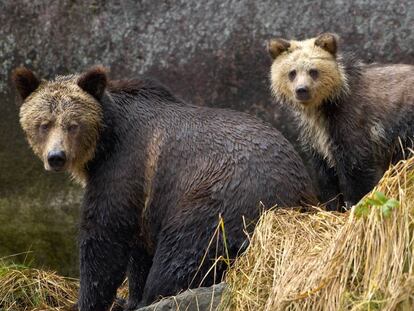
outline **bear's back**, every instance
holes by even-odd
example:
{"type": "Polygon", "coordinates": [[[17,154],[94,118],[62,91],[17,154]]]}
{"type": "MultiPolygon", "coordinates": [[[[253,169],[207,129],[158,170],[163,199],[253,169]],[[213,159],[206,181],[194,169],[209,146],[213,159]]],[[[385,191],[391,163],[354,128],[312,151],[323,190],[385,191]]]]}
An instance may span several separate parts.
{"type": "Polygon", "coordinates": [[[230,110],[196,106],[187,104],[176,98],[164,87],[151,80],[142,80],[133,82],[116,82],[122,88],[111,89],[111,94],[119,107],[129,107],[122,113],[128,115],[128,123],[124,132],[131,137],[126,145],[128,149],[146,149],[144,170],[148,176],[157,180],[158,189],[175,188],[180,193],[175,200],[187,195],[200,196],[199,190],[205,191],[207,186],[209,195],[229,198],[238,192],[240,203],[244,200],[248,204],[256,204],[255,200],[262,200],[267,205],[295,206],[314,197],[311,182],[303,163],[293,147],[279,131],[260,120],[245,113],[230,110]],[[145,132],[145,144],[134,148],[131,144],[140,144],[140,136],[145,132]]]}

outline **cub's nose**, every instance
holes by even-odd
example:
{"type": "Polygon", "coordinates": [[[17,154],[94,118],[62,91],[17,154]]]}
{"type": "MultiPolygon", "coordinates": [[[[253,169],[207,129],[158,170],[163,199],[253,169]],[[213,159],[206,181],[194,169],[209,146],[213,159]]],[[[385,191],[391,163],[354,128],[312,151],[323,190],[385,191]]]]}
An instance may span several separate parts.
{"type": "Polygon", "coordinates": [[[66,156],[64,151],[52,151],[48,153],[48,155],[47,159],[49,164],[51,168],[55,170],[59,170],[63,168],[65,164],[66,160],[66,156]]]}
{"type": "Polygon", "coordinates": [[[309,88],[306,86],[301,86],[297,88],[296,87],[295,93],[296,91],[296,98],[301,101],[305,101],[310,99],[310,95],[309,88]]]}

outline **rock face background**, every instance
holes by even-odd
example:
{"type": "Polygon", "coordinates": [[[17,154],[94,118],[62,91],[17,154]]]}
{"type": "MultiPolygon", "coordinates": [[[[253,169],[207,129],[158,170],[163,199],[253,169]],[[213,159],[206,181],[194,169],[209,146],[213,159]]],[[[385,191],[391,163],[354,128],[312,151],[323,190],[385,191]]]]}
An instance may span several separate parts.
{"type": "MultiPolygon", "coordinates": [[[[15,94],[10,84],[10,73],[13,68],[23,64],[33,69],[44,78],[80,71],[93,64],[103,64],[111,68],[111,76],[117,78],[145,75],[154,77],[168,86],[180,97],[195,104],[231,108],[248,112],[270,121],[293,140],[295,124],[272,103],[267,80],[270,61],[265,49],[265,40],[272,37],[301,38],[313,36],[324,31],[338,32],[344,40],[343,49],[354,52],[366,61],[414,63],[414,6],[411,0],[374,1],[370,0],[297,1],[273,0],[204,0],[147,0],[89,1],[67,0],[54,1],[0,0],[0,123],[2,127],[0,133],[0,257],[31,250],[30,258],[35,258],[35,264],[52,267],[65,274],[77,275],[75,236],[77,216],[81,190],[69,182],[67,176],[44,173],[40,161],[34,158],[25,141],[18,123],[18,109],[15,103],[15,94]]],[[[23,260],[27,255],[19,255],[13,260],[23,260]]]]}

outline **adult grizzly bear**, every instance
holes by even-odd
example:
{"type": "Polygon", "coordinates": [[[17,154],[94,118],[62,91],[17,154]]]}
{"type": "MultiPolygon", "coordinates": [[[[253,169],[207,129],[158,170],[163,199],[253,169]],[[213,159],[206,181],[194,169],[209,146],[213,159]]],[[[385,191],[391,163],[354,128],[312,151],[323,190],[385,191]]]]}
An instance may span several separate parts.
{"type": "MultiPolygon", "coordinates": [[[[80,310],[108,310],[114,299],[117,289],[128,271],[130,294],[127,308],[132,309],[152,302],[160,296],[174,295],[181,290],[201,284],[210,285],[214,282],[213,274],[208,271],[215,256],[225,255],[225,249],[212,243],[206,260],[202,260],[221,214],[224,220],[228,255],[233,259],[246,240],[243,231],[243,220],[248,223],[258,218],[260,200],[267,207],[277,204],[281,206],[296,206],[313,200],[314,195],[309,177],[300,159],[290,144],[277,130],[246,114],[228,110],[191,106],[177,99],[165,88],[149,80],[125,81],[109,81],[103,67],[95,67],[80,75],[61,76],[51,81],[39,80],[30,70],[23,68],[15,70],[13,79],[23,101],[20,111],[20,122],[34,151],[42,160],[47,170],[70,172],[74,178],[86,187],[81,213],[80,240],[80,293],[78,305],[80,310]]],[[[217,281],[223,272],[219,270],[217,281]]]]}
{"type": "Polygon", "coordinates": [[[390,164],[395,162],[410,154],[409,149],[413,147],[414,129],[414,66],[401,64],[389,65],[374,64],[366,65],[350,55],[338,52],[338,38],[335,34],[326,33],[314,38],[301,41],[278,39],[269,41],[268,48],[273,60],[270,77],[272,90],[277,99],[291,108],[299,122],[302,141],[311,152],[316,171],[319,173],[321,200],[325,202],[340,194],[348,207],[355,204],[374,187],[390,164]]]}

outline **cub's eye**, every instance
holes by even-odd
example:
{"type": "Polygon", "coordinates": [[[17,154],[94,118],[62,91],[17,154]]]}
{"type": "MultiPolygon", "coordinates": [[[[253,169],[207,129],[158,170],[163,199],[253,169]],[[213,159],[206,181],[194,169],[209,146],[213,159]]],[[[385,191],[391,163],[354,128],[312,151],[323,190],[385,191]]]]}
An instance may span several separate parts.
{"type": "Polygon", "coordinates": [[[41,123],[39,127],[42,132],[45,132],[49,130],[50,124],[48,123],[41,123]]]}
{"type": "Polygon", "coordinates": [[[78,124],[72,124],[68,127],[68,131],[71,132],[75,132],[78,128],[79,127],[78,124]]]}
{"type": "Polygon", "coordinates": [[[313,78],[311,79],[317,79],[319,75],[319,71],[315,69],[310,69],[309,71],[309,75],[313,78]]]}
{"type": "Polygon", "coordinates": [[[291,70],[288,75],[290,81],[293,81],[295,79],[296,75],[296,70],[291,70]]]}

